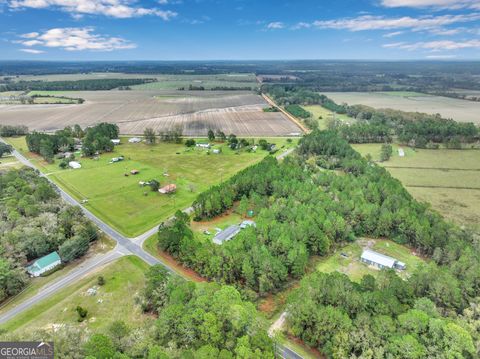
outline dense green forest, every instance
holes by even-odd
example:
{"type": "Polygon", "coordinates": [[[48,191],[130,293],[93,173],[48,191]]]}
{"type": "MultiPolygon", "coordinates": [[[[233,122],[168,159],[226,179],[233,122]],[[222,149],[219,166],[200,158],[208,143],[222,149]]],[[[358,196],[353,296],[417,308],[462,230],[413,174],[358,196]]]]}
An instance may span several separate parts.
{"type": "Polygon", "coordinates": [[[310,255],[328,255],[333,249],[353,240],[358,236],[387,237],[401,244],[408,244],[424,255],[432,257],[440,267],[433,266],[417,273],[418,277],[434,275],[431,280],[424,283],[421,292],[428,293],[437,304],[456,311],[465,308],[471,299],[480,293],[479,260],[472,246],[472,235],[447,222],[437,213],[429,209],[428,205],[416,202],[397,180],[391,177],[386,170],[364,159],[343,139],[334,131],[324,132],[315,131],[301,140],[297,156],[288,158],[281,164],[271,157],[239,173],[226,182],[199,195],[193,205],[195,220],[211,218],[223,213],[237,202],[242,216],[249,208],[256,212],[256,228],[245,229],[232,240],[219,246],[207,241],[195,240],[188,226],[188,218],[177,215],[177,220],[159,227],[159,246],[202,275],[221,282],[234,284],[252,295],[254,291],[262,295],[279,289],[291,278],[300,278],[304,273],[310,255]],[[434,294],[441,286],[443,295],[434,294]]]}
{"type": "Polygon", "coordinates": [[[450,148],[460,148],[462,143],[472,143],[478,140],[480,136],[480,129],[472,123],[462,123],[449,119],[442,118],[438,115],[432,115],[421,113],[412,113],[389,109],[382,109],[378,110],[364,105],[358,105],[350,106],[346,104],[339,105],[329,98],[305,87],[293,86],[274,86],[270,85],[262,89],[267,92],[280,104],[284,105],[286,109],[291,108],[295,109],[293,115],[307,120],[306,124],[314,130],[316,126],[316,121],[310,121],[306,115],[307,111],[300,112],[301,107],[296,105],[303,105],[318,104],[335,113],[348,115],[358,122],[348,125],[339,120],[328,122],[328,128],[336,130],[351,143],[378,143],[391,142],[394,135],[401,142],[417,148],[436,148],[440,143],[450,148]]]}
{"type": "Polygon", "coordinates": [[[273,344],[268,336],[253,304],[242,300],[240,294],[235,288],[212,283],[196,284],[168,274],[161,265],[150,267],[146,275],[146,287],[136,298],[143,309],[151,314],[154,319],[148,320],[140,327],[130,327],[121,320],[112,318],[105,331],[92,333],[82,328],[64,326],[54,331],[25,332],[7,336],[8,340],[24,340],[31,338],[55,341],[55,356],[59,358],[73,358],[120,359],[137,358],[160,359],[209,359],[213,358],[224,359],[248,359],[252,358],[265,359],[274,359],[273,344]]]}
{"type": "Polygon", "coordinates": [[[155,82],[155,79],[111,79],[108,78],[104,79],[94,79],[70,81],[24,81],[0,83],[0,91],[86,91],[109,90],[121,87],[127,87],[140,84],[155,82]]]}
{"type": "Polygon", "coordinates": [[[392,178],[386,170],[364,159],[335,131],[315,131],[301,140],[297,156],[280,163],[271,158],[241,172],[225,183],[201,194],[194,203],[195,219],[213,218],[233,206],[235,201],[240,201],[237,208],[252,209],[259,213],[255,219],[257,226],[245,229],[232,240],[220,246],[197,240],[190,229],[188,216],[177,213],[175,221],[161,226],[159,232],[159,246],[207,278],[236,285],[247,296],[255,298],[253,291],[263,294],[279,289],[291,278],[299,278],[304,275],[309,255],[326,255],[359,236],[384,237],[415,248],[417,252],[432,259],[429,263],[416,269],[406,282],[392,272],[383,272],[377,280],[370,276],[365,277],[359,285],[340,274],[315,274],[304,281],[297,295],[290,302],[290,328],[292,333],[333,358],[357,357],[380,358],[474,358],[478,353],[480,312],[478,308],[480,293],[480,243],[478,237],[449,223],[426,205],[416,202],[396,179],[392,178]]]}
{"type": "Polygon", "coordinates": [[[316,272],[303,279],[300,286],[289,300],[288,324],[290,333],[300,338],[311,347],[317,348],[329,358],[340,359],[349,358],[406,359],[434,358],[438,359],[457,358],[478,358],[478,328],[480,324],[478,307],[478,299],[468,308],[457,314],[450,315],[440,308],[430,299],[417,295],[416,279],[404,281],[392,271],[381,271],[377,278],[370,275],[365,275],[360,283],[352,282],[346,275],[336,272],[329,274],[316,272]]]}
{"type": "Polygon", "coordinates": [[[117,139],[119,135],[119,129],[116,124],[104,123],[101,123],[83,130],[78,124],[73,127],[66,127],[65,129],[56,131],[53,135],[39,132],[32,132],[26,136],[26,140],[29,151],[41,155],[46,161],[53,162],[55,155],[60,152],[73,151],[76,144],[81,144],[83,154],[89,157],[98,152],[111,152],[115,146],[110,139],[117,139]]]}
{"type": "Polygon", "coordinates": [[[86,253],[91,242],[97,238],[97,232],[96,227],[84,217],[80,208],[66,205],[48,181],[30,168],[0,172],[0,301],[20,292],[28,282],[28,278],[24,266],[30,261],[56,250],[64,262],[72,261],[86,253]]]}

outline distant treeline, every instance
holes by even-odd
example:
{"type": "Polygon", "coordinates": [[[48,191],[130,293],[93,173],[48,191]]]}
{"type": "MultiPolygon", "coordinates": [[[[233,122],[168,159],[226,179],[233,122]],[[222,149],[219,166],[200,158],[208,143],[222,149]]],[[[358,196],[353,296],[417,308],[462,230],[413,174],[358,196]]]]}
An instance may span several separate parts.
{"type": "Polygon", "coordinates": [[[264,87],[263,90],[268,92],[279,104],[284,105],[289,112],[298,117],[305,119],[306,124],[314,129],[319,125],[316,119],[312,119],[307,116],[308,112],[302,109],[299,105],[305,105],[318,104],[329,110],[338,114],[345,114],[357,120],[355,124],[346,124],[341,121],[331,119],[328,125],[330,129],[336,129],[346,139],[351,143],[375,143],[391,142],[393,136],[397,136],[398,140],[413,147],[422,148],[436,148],[440,142],[451,148],[460,148],[462,143],[472,143],[479,139],[479,128],[472,123],[465,123],[457,122],[451,119],[445,119],[438,115],[431,115],[423,113],[402,111],[389,109],[376,109],[362,105],[337,104],[333,100],[310,89],[296,86],[276,86],[264,87]]]}
{"type": "Polygon", "coordinates": [[[3,137],[7,137],[22,136],[27,134],[29,129],[25,126],[20,125],[18,126],[4,125],[0,125],[0,136],[3,137]]]}
{"type": "Polygon", "coordinates": [[[155,82],[157,79],[91,79],[89,80],[63,81],[25,81],[11,82],[0,84],[0,91],[86,91],[109,90],[121,87],[127,87],[147,83],[155,82]]]}
{"type": "Polygon", "coordinates": [[[207,89],[203,86],[189,85],[189,88],[181,87],[176,90],[183,91],[187,91],[185,90],[192,91],[203,91],[207,90],[212,91],[252,91],[256,89],[248,86],[241,87],[229,86],[218,86],[207,89]]]}

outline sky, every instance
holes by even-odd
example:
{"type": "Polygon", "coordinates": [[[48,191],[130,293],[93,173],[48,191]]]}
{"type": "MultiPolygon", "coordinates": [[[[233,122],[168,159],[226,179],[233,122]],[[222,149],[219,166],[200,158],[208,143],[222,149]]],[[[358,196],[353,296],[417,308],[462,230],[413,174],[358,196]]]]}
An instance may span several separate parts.
{"type": "Polygon", "coordinates": [[[419,59],[426,60],[480,60],[480,0],[0,0],[0,60],[63,60],[72,61],[95,60],[268,60],[311,59],[399,60],[419,59]]]}

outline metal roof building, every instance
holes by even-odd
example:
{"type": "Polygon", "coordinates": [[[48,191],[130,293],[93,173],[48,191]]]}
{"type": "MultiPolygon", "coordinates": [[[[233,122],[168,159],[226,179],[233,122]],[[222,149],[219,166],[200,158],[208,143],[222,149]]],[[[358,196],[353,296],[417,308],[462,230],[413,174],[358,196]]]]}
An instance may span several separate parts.
{"type": "Polygon", "coordinates": [[[213,237],[213,242],[216,244],[221,245],[225,242],[230,240],[233,238],[240,232],[241,228],[237,225],[233,225],[215,235],[214,239],[213,237]]]}
{"type": "Polygon", "coordinates": [[[369,249],[365,249],[362,254],[361,257],[361,261],[365,263],[382,269],[385,268],[395,268],[395,265],[397,261],[396,259],[382,254],[369,249]]]}
{"type": "Polygon", "coordinates": [[[57,252],[53,252],[49,254],[34,261],[31,265],[26,268],[27,272],[32,276],[37,277],[61,264],[61,259],[57,252]]]}

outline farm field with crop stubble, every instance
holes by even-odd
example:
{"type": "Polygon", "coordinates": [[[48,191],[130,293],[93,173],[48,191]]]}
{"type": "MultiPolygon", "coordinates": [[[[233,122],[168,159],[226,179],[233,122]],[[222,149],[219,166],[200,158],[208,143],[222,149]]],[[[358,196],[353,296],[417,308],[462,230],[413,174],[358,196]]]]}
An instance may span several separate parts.
{"type": "Polygon", "coordinates": [[[360,104],[376,108],[388,108],[410,112],[421,112],[431,114],[439,113],[443,118],[451,118],[459,122],[469,122],[480,123],[480,102],[476,102],[458,99],[407,92],[325,92],[324,94],[338,103],[346,103],[350,105],[360,104]]]}
{"type": "Polygon", "coordinates": [[[152,127],[159,131],[164,131],[180,125],[187,136],[204,136],[209,128],[243,136],[283,136],[300,132],[298,127],[280,113],[266,113],[261,110],[267,105],[261,97],[251,92],[231,91],[118,91],[90,91],[66,92],[38,91],[33,94],[60,95],[85,99],[85,103],[80,105],[0,105],[0,123],[15,125],[22,124],[27,126],[32,130],[51,131],[76,124],[86,126],[101,122],[118,123],[122,134],[142,134],[146,127],[152,127]]]}
{"type": "MultiPolygon", "coordinates": [[[[389,161],[378,163],[385,167],[395,178],[399,179],[411,194],[419,201],[429,203],[437,210],[447,218],[463,225],[471,226],[476,229],[480,229],[480,184],[479,180],[480,172],[480,151],[472,149],[466,150],[455,150],[443,149],[433,150],[421,149],[413,150],[406,147],[402,147],[405,151],[405,157],[398,157],[398,145],[393,145],[393,155],[389,161]]],[[[361,144],[352,146],[363,155],[371,154],[373,160],[379,160],[381,144],[361,144]]]]}

